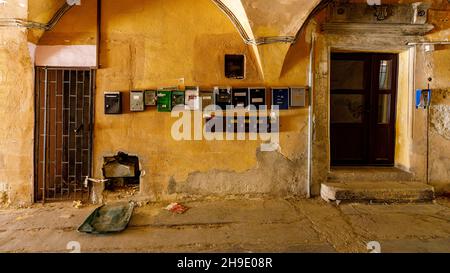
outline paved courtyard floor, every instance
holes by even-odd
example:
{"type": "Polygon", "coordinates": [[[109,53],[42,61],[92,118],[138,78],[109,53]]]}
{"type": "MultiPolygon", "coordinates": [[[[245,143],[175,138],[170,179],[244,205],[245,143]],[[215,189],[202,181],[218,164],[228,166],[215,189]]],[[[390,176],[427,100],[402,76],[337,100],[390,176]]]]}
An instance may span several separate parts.
{"type": "Polygon", "coordinates": [[[72,203],[61,203],[38,205],[24,209],[8,209],[0,210],[0,252],[69,252],[66,245],[72,241],[80,242],[81,252],[253,252],[368,252],[367,243],[375,240],[381,244],[381,252],[443,252],[450,253],[450,199],[438,199],[434,204],[343,204],[339,206],[327,203],[319,199],[306,200],[257,198],[249,199],[210,199],[184,202],[190,209],[184,214],[174,214],[165,210],[166,203],[152,203],[136,208],[128,227],[123,233],[107,235],[93,235],[77,233],[77,228],[96,207],[92,206],[78,208],[72,207],[72,203]]]}

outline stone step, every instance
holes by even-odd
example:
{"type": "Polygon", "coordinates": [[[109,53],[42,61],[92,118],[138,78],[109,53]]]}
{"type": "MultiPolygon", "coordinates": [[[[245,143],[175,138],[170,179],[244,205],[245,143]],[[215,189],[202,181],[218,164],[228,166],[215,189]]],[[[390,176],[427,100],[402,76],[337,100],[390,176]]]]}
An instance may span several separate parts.
{"type": "Polygon", "coordinates": [[[345,167],[338,167],[332,169],[328,175],[328,182],[351,181],[367,181],[365,182],[374,181],[410,181],[414,180],[414,176],[410,173],[397,168],[383,167],[361,167],[357,168],[345,167]]]}
{"type": "Polygon", "coordinates": [[[387,203],[403,203],[426,202],[430,202],[434,200],[435,196],[434,188],[431,186],[426,184],[415,182],[385,182],[380,181],[376,182],[347,182],[337,183],[331,182],[323,183],[321,187],[321,197],[328,202],[332,201],[343,202],[364,202],[387,203]]]}

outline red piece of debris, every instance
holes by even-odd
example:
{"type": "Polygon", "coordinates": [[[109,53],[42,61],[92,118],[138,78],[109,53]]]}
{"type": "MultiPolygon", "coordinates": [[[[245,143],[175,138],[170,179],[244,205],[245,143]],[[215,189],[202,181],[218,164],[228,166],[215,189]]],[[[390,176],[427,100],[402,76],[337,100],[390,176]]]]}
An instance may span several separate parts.
{"type": "Polygon", "coordinates": [[[166,210],[170,211],[174,213],[181,214],[185,213],[189,208],[181,204],[177,203],[172,203],[166,207],[166,210]]]}

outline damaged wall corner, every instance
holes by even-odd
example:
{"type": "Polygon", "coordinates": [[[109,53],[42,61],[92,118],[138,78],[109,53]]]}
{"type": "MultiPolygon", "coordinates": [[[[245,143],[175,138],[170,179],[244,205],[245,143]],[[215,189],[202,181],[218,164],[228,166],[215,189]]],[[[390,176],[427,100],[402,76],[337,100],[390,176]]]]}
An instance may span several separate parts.
{"type": "Polygon", "coordinates": [[[432,104],[430,110],[430,154],[430,159],[429,157],[430,165],[429,170],[430,182],[435,188],[438,193],[446,193],[450,192],[450,150],[448,147],[450,140],[450,89],[434,89],[432,97],[432,104]]]}

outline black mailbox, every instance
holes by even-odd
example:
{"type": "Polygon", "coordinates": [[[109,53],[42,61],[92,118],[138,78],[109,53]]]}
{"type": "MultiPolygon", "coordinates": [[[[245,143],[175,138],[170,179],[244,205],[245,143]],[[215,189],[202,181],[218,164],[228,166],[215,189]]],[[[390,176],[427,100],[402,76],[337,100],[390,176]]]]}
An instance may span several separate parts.
{"type": "Polygon", "coordinates": [[[250,104],[255,106],[258,110],[260,106],[265,106],[266,104],[266,88],[262,87],[263,88],[249,88],[249,90],[250,104]]]}
{"type": "Polygon", "coordinates": [[[106,92],[104,93],[105,107],[105,114],[109,115],[116,114],[121,114],[122,112],[122,93],[120,92],[106,92]]]}
{"type": "Polygon", "coordinates": [[[215,101],[215,105],[219,106],[224,112],[227,108],[227,106],[231,105],[231,88],[227,87],[217,87],[215,88],[214,89],[215,101]]]}
{"type": "Polygon", "coordinates": [[[249,103],[248,98],[248,88],[238,88],[234,89],[233,87],[232,93],[232,97],[233,105],[236,107],[247,107],[249,103]]]}

